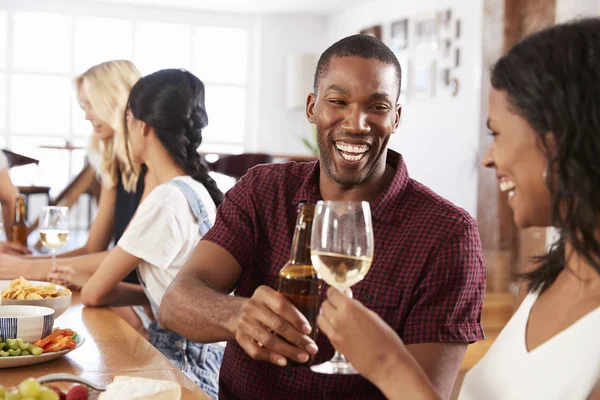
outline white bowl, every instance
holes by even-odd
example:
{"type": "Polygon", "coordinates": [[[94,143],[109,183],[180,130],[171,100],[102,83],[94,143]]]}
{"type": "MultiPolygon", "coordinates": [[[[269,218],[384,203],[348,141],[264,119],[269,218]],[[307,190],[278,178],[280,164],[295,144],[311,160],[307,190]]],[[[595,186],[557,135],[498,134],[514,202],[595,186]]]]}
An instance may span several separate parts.
{"type": "Polygon", "coordinates": [[[24,342],[33,343],[49,335],[52,331],[54,323],[55,312],[52,308],[24,305],[26,306],[4,306],[0,307],[0,337],[4,340],[9,339],[22,338],[24,342]]]}
{"type": "MultiPolygon", "coordinates": [[[[55,318],[57,318],[64,313],[71,304],[72,300],[72,293],[69,294],[52,298],[30,300],[0,299],[0,303],[2,306],[7,305],[27,305],[51,308],[55,310],[55,318]]],[[[0,281],[0,292],[10,285],[10,281],[0,281]]],[[[47,284],[50,282],[34,281],[29,281],[33,284],[38,285],[43,284],[47,284]]],[[[55,285],[59,291],[65,289],[65,287],[60,285],[55,285]]]]}

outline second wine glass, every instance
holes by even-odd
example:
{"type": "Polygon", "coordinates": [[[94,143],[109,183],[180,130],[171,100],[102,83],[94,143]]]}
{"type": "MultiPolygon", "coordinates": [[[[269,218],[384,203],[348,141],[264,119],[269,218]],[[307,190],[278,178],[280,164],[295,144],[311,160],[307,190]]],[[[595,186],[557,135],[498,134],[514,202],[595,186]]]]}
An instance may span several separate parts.
{"type": "MultiPolygon", "coordinates": [[[[325,282],[343,292],[351,296],[350,287],[362,280],[369,271],[374,253],[374,241],[370,207],[368,202],[319,201],[316,206],[311,238],[311,259],[314,267],[325,282]]],[[[358,374],[345,357],[336,351],[334,356],[330,361],[310,367],[315,372],[329,374],[358,374]]]]}
{"type": "Polygon", "coordinates": [[[43,208],[40,218],[39,226],[40,240],[44,246],[51,251],[52,263],[52,268],[56,267],[56,250],[61,247],[67,242],[69,234],[68,207],[52,206],[48,206],[43,208]]]}

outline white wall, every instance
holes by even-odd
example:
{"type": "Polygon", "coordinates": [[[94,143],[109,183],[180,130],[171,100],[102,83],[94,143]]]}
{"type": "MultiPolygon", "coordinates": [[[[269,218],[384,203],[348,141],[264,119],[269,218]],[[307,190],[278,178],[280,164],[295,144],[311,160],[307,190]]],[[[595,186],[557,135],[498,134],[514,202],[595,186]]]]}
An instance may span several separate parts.
{"type": "Polygon", "coordinates": [[[285,58],[287,53],[314,53],[319,54],[325,49],[326,25],[326,17],[302,16],[269,15],[260,17],[257,28],[260,47],[256,65],[258,88],[256,95],[257,109],[253,136],[256,140],[250,145],[250,150],[265,152],[275,154],[310,154],[301,141],[303,137],[311,137],[312,126],[307,122],[304,109],[294,110],[289,110],[284,107],[285,84],[285,58]]]}
{"type": "Polygon", "coordinates": [[[556,22],[563,22],[576,17],[595,16],[600,16],[600,0],[556,0],[556,22]]]}
{"type": "Polygon", "coordinates": [[[409,1],[385,0],[367,0],[362,3],[330,17],[327,32],[328,44],[347,36],[357,33],[363,28],[378,24],[383,24],[383,41],[389,40],[391,22],[407,17],[412,21],[424,13],[452,9],[453,16],[462,19],[462,37],[456,42],[461,48],[461,66],[452,74],[460,80],[460,93],[452,98],[446,90],[436,92],[436,96],[429,100],[409,100],[403,108],[403,117],[400,127],[390,142],[390,147],[404,155],[411,176],[466,210],[475,217],[477,200],[477,172],[476,168],[480,129],[480,118],[483,0],[431,0],[409,1]]]}

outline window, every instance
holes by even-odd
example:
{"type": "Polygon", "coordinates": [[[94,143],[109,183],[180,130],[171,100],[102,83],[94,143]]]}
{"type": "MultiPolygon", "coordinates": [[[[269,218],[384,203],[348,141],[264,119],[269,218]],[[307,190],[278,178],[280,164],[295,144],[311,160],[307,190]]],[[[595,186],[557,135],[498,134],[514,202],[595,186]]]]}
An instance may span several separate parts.
{"type": "Polygon", "coordinates": [[[14,73],[11,78],[10,119],[10,131],[15,134],[37,134],[53,136],[68,136],[70,128],[69,124],[70,102],[72,88],[71,81],[66,77],[25,74],[14,73]]]}
{"type": "Polygon", "coordinates": [[[0,68],[5,68],[7,63],[7,22],[7,11],[0,11],[0,68]]]}
{"type": "Polygon", "coordinates": [[[200,26],[190,23],[177,23],[162,21],[158,18],[144,18],[143,10],[125,18],[122,14],[111,16],[109,11],[97,15],[91,10],[88,16],[85,5],[75,11],[68,10],[36,11],[34,6],[24,11],[16,1],[13,10],[0,10],[0,145],[40,160],[40,165],[12,169],[11,174],[17,185],[39,184],[51,186],[53,197],[82,169],[84,150],[69,151],[48,149],[43,146],[84,145],[92,130],[78,104],[73,84],[74,77],[100,62],[116,59],[131,59],[144,75],[165,68],[185,68],[198,76],[205,84],[207,109],[209,120],[202,145],[203,152],[238,153],[244,150],[246,121],[248,30],[239,28],[200,26]]]}
{"type": "Polygon", "coordinates": [[[168,68],[182,68],[190,70],[191,59],[191,27],[186,25],[173,24],[149,22],[140,22],[136,24],[135,37],[134,62],[141,72],[145,75],[158,70],[168,68]]]}
{"type": "Polygon", "coordinates": [[[46,13],[24,12],[15,12],[13,16],[14,30],[13,55],[14,69],[32,71],[62,73],[69,73],[71,69],[72,47],[72,18],[64,15],[46,13]]]}
{"type": "Polygon", "coordinates": [[[120,19],[88,17],[77,17],[75,21],[74,44],[74,68],[76,73],[81,73],[92,66],[105,61],[117,59],[132,59],[133,45],[133,22],[120,19]],[[106,29],[109,25],[111,29],[106,29]]]}

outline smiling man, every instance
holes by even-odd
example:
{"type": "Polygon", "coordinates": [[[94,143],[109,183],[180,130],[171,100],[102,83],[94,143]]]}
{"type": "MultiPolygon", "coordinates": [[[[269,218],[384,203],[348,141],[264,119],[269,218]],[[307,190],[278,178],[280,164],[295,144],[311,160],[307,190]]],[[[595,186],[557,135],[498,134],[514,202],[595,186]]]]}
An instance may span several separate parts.
{"type": "Polygon", "coordinates": [[[409,177],[401,155],[387,148],[389,139],[398,127],[401,111],[398,101],[401,78],[400,64],[388,47],[370,36],[355,35],[335,43],[322,54],[317,67],[314,90],[307,98],[307,118],[317,126],[319,161],[310,163],[269,164],[253,168],[227,194],[217,213],[215,225],[203,238],[184,268],[172,283],[160,306],[159,319],[163,326],[198,342],[229,341],[220,372],[220,397],[230,399],[384,398],[378,389],[360,376],[319,375],[304,367],[289,367],[287,359],[305,362],[310,354],[316,354],[314,364],[332,358],[333,349],[327,338],[319,333],[315,344],[307,335],[310,329],[301,313],[276,291],[278,271],[287,262],[293,234],[298,203],[325,200],[369,201],[371,205],[375,239],[375,254],[369,275],[352,288],[355,297],[382,317],[397,332],[443,397],[449,396],[467,345],[483,338],[480,322],[485,283],[485,273],[476,223],[468,214],[409,177]],[[236,296],[227,295],[234,288],[236,296]]]}

